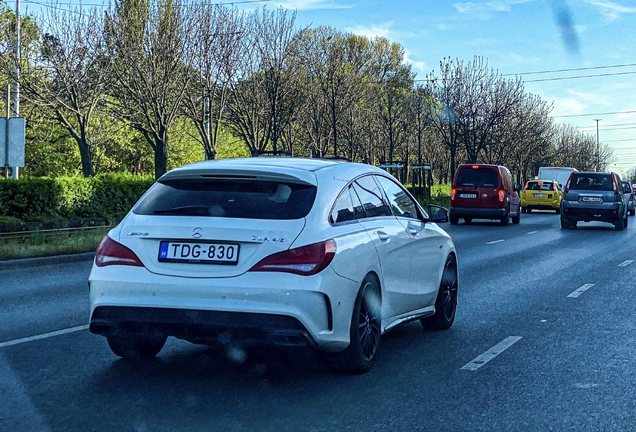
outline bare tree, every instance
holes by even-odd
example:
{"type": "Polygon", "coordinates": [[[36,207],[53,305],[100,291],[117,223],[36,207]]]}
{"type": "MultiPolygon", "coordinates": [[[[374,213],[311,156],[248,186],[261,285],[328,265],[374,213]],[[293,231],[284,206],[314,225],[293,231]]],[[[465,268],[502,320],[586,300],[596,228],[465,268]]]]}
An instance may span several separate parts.
{"type": "Polygon", "coordinates": [[[193,26],[189,6],[178,0],[161,0],[157,2],[146,0],[120,0],[106,15],[106,41],[113,65],[114,90],[110,99],[114,113],[143,135],[154,151],[155,177],[159,177],[167,171],[167,157],[169,145],[169,130],[180,110],[190,82],[193,50],[190,44],[193,26]]]}
{"type": "Polygon", "coordinates": [[[34,103],[49,109],[55,119],[70,135],[77,143],[80,155],[83,175],[87,177],[94,175],[93,159],[94,151],[94,143],[91,139],[91,117],[103,102],[107,89],[108,66],[103,50],[102,14],[95,10],[84,10],[80,7],[69,13],[56,8],[46,9],[42,18],[42,27],[47,31],[42,36],[39,52],[32,50],[26,54],[33,56],[23,63],[21,81],[22,94],[34,103]]]}
{"type": "Polygon", "coordinates": [[[195,26],[193,30],[193,48],[194,52],[191,89],[184,97],[184,114],[192,120],[199,134],[207,159],[216,159],[217,144],[228,99],[240,62],[244,61],[241,48],[241,40],[244,36],[244,14],[236,9],[230,9],[218,4],[203,3],[195,7],[192,12],[195,16],[195,26]]]}

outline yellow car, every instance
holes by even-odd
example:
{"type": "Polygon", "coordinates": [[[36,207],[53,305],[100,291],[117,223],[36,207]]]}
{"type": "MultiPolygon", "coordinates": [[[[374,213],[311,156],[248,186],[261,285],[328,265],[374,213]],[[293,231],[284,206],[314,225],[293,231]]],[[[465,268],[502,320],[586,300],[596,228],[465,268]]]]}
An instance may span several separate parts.
{"type": "Polygon", "coordinates": [[[554,181],[544,180],[531,180],[526,183],[521,193],[521,202],[522,212],[529,213],[534,209],[545,210],[553,210],[557,213],[560,213],[560,206],[563,196],[562,188],[554,181]]]}

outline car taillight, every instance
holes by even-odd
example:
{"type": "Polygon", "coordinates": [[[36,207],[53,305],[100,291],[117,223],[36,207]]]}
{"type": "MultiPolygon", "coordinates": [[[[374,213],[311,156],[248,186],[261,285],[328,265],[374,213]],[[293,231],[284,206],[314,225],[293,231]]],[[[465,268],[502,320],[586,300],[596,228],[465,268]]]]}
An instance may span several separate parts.
{"type": "Polygon", "coordinates": [[[611,176],[613,184],[614,194],[617,194],[618,192],[618,186],[615,175],[613,173],[611,176]]]}
{"type": "Polygon", "coordinates": [[[505,191],[503,190],[499,190],[498,193],[499,202],[504,202],[505,195],[505,191]]]}
{"type": "Polygon", "coordinates": [[[455,201],[454,200],[456,196],[456,189],[454,188],[452,188],[450,192],[450,197],[451,201],[455,201]]]}
{"type": "Polygon", "coordinates": [[[328,240],[326,241],[291,249],[273,254],[263,259],[248,271],[273,272],[285,272],[305,276],[314,275],[325,269],[331,262],[335,256],[336,248],[336,244],[334,240],[328,240]]]}
{"type": "Polygon", "coordinates": [[[110,265],[122,265],[143,267],[144,266],[134,252],[123,245],[113,240],[107,235],[103,239],[98,246],[95,258],[95,263],[98,267],[102,267],[110,265]]]}
{"type": "Polygon", "coordinates": [[[527,190],[528,186],[528,183],[525,184],[523,189],[525,190],[523,191],[527,190]]]}
{"type": "Polygon", "coordinates": [[[565,186],[564,191],[565,193],[569,192],[570,183],[573,175],[573,171],[569,176],[565,186]]]}

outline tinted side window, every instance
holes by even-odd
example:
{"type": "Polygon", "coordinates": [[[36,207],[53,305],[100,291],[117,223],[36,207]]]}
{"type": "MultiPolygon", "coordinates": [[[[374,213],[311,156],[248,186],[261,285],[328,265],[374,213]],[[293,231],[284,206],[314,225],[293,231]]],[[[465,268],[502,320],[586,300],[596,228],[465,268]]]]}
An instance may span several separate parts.
{"type": "Polygon", "coordinates": [[[391,215],[391,211],[387,203],[385,202],[383,194],[375,180],[370,176],[365,176],[355,181],[353,187],[361,203],[367,217],[386,216],[391,215]]]}
{"type": "Polygon", "coordinates": [[[357,196],[350,186],[347,186],[342,192],[336,201],[330,216],[330,223],[338,223],[363,218],[365,217],[365,213],[357,196]]]}
{"type": "Polygon", "coordinates": [[[400,217],[417,218],[418,216],[417,207],[411,198],[403,189],[390,179],[379,176],[378,175],[376,178],[384,190],[387,196],[394,215],[400,217]]]}

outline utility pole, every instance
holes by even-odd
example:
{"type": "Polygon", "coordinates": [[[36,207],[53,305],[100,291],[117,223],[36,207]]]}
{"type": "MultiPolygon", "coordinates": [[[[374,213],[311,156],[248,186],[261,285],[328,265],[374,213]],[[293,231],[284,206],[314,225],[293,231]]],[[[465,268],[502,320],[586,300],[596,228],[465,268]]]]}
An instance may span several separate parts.
{"type": "Polygon", "coordinates": [[[599,132],[599,121],[602,119],[594,119],[595,122],[596,120],[597,132],[597,156],[596,171],[598,172],[600,169],[600,151],[599,132]]]}
{"type": "MultiPolygon", "coordinates": [[[[20,70],[21,57],[20,52],[20,0],[16,0],[16,38],[15,53],[16,57],[15,70],[14,98],[14,117],[19,117],[20,107],[19,92],[20,70]]],[[[19,168],[17,166],[13,167],[12,178],[17,179],[19,174],[18,173],[19,168]]]]}

